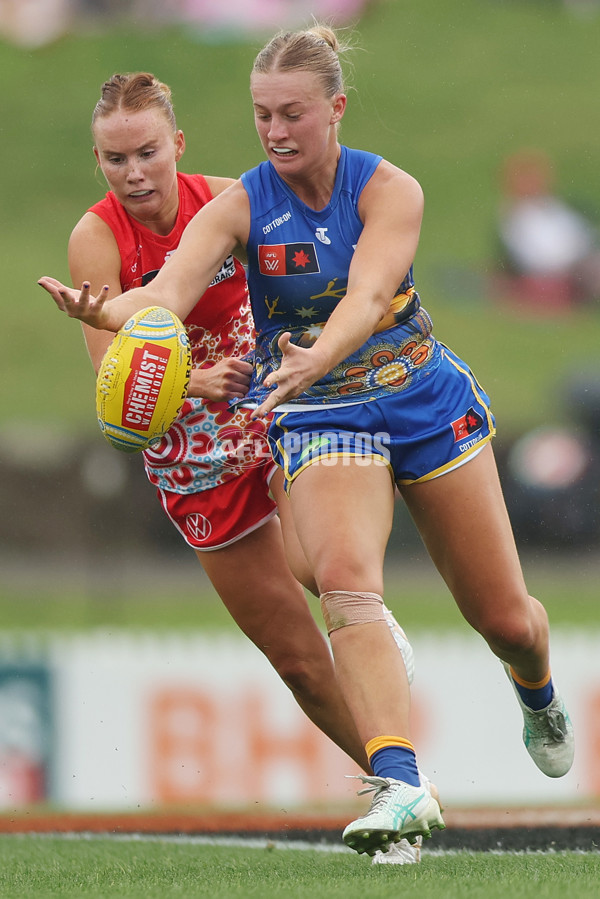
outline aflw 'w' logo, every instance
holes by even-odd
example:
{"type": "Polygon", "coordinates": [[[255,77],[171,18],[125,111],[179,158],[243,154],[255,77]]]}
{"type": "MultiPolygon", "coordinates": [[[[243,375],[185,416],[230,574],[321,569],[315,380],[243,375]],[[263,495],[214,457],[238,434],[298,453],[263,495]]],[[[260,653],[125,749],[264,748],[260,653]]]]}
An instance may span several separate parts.
{"type": "Polygon", "coordinates": [[[285,244],[258,244],[258,260],[260,273],[264,275],[275,276],[303,275],[320,272],[320,268],[315,245],[311,242],[285,244]]]}

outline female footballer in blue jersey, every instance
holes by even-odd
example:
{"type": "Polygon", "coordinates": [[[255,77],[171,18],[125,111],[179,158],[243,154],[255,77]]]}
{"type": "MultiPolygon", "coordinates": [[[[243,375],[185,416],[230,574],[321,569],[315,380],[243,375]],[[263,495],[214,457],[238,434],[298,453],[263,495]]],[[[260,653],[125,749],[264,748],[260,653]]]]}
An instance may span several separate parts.
{"type": "Polygon", "coordinates": [[[437,801],[420,781],[409,725],[409,687],[383,614],[383,560],[392,525],[395,484],[399,489],[431,555],[465,618],[484,638],[507,670],[524,716],[524,743],[537,766],[550,777],[561,777],[572,767],[574,732],[550,674],[548,620],[543,606],[527,593],[490,446],[495,427],[488,398],[465,363],[433,337],[431,319],[420,304],[412,269],[422,218],[423,194],[414,178],[381,157],[340,146],[337,130],[346,108],[338,38],[331,29],[319,25],[306,31],[276,35],[257,56],[250,79],[256,126],[267,159],[206,206],[189,225],[178,249],[151,284],[106,302],[106,290],[93,299],[87,281],[79,293],[48,277],[40,281],[67,314],[98,328],[117,331],[133,312],[150,304],[166,306],[185,318],[226,257],[239,246],[247,253],[248,277],[257,332],[254,381],[243,402],[254,404],[256,417],[275,412],[270,430],[275,458],[283,470],[300,548],[318,585],[339,683],[375,773],[364,781],[375,794],[369,812],[346,826],[343,840],[357,851],[372,854],[405,837],[411,842],[444,825],[437,801]]]}

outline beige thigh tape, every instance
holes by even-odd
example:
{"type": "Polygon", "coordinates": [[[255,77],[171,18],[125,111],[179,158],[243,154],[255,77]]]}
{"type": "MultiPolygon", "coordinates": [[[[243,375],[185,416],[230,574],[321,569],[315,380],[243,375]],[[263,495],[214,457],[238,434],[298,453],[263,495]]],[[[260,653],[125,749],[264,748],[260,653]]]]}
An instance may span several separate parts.
{"type": "Polygon", "coordinates": [[[328,634],[337,629],[352,625],[368,623],[386,620],[383,611],[383,599],[379,594],[364,592],[340,591],[329,591],[320,596],[322,613],[328,634]]]}

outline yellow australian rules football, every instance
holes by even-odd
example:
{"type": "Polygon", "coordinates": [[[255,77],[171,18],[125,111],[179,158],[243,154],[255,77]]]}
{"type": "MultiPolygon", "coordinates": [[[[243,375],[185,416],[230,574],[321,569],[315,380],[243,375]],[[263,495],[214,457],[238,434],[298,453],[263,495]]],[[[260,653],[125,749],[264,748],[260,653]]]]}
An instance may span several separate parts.
{"type": "Polygon", "coordinates": [[[162,307],[152,306],[141,310],[130,318],[117,333],[107,350],[98,373],[96,385],[96,407],[99,426],[106,439],[114,448],[132,454],[146,449],[165,434],[176,419],[186,398],[191,368],[191,351],[188,336],[180,319],[173,313],[162,307]]]}

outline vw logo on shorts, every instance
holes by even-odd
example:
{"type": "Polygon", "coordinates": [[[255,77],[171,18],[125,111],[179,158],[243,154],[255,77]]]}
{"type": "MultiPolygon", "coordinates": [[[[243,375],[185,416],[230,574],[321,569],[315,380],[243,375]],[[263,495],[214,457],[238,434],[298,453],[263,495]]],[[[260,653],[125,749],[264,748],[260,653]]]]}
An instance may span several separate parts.
{"type": "Polygon", "coordinates": [[[186,516],[186,527],[191,538],[198,542],[201,542],[209,538],[212,531],[212,526],[210,522],[206,517],[199,513],[193,513],[186,516]]]}

